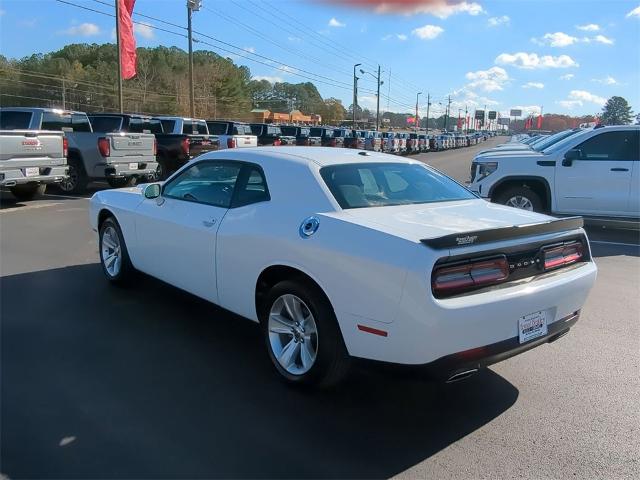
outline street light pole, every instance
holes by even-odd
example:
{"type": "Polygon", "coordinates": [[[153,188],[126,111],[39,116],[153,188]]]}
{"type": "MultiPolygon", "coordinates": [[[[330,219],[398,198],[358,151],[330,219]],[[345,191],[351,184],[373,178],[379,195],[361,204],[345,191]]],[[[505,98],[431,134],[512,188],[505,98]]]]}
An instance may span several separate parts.
{"type": "Polygon", "coordinates": [[[429,111],[431,103],[430,100],[430,94],[428,93],[427,107],[426,122],[426,132],[428,135],[429,131],[429,111]]]}
{"type": "Polygon", "coordinates": [[[192,12],[200,10],[202,0],[187,0],[188,39],[189,72],[190,115],[193,119],[195,116],[195,103],[194,90],[193,67],[193,49],[192,45],[193,41],[192,34],[192,12]]]}
{"type": "Polygon", "coordinates": [[[356,127],[356,119],[357,99],[357,82],[358,78],[356,75],[356,68],[362,64],[359,63],[354,65],[353,70],[353,92],[352,115],[352,128],[355,129],[356,127]]]}
{"type": "Polygon", "coordinates": [[[378,66],[377,81],[377,95],[376,100],[377,98],[376,113],[376,126],[375,131],[377,132],[379,129],[379,124],[380,102],[380,92],[381,80],[380,82],[381,68],[379,64],[378,66]]]}
{"type": "Polygon", "coordinates": [[[423,93],[422,92],[418,92],[416,96],[416,114],[414,126],[415,133],[419,132],[418,131],[419,123],[419,114],[418,109],[419,95],[423,93]]]}

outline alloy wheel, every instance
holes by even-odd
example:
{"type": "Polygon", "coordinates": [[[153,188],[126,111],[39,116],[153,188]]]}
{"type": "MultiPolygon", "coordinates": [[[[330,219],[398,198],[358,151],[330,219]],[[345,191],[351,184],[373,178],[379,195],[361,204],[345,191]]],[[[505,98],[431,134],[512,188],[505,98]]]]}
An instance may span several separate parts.
{"type": "Polygon", "coordinates": [[[102,233],[101,252],[102,261],[105,269],[110,277],[116,277],[120,272],[122,260],[121,246],[118,234],[116,230],[113,226],[107,226],[102,233]]]}
{"type": "Polygon", "coordinates": [[[533,204],[528,198],[524,196],[517,195],[508,199],[505,205],[512,207],[521,209],[529,211],[534,211],[533,204]]]}

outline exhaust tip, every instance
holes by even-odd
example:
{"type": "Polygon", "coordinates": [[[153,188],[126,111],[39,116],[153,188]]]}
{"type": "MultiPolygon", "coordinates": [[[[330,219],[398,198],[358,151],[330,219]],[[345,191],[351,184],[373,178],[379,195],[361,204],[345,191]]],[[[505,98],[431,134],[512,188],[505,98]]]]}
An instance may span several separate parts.
{"type": "Polygon", "coordinates": [[[473,368],[475,369],[471,369],[456,373],[449,377],[446,381],[446,383],[452,383],[463,380],[473,375],[479,371],[477,368],[473,368]]]}

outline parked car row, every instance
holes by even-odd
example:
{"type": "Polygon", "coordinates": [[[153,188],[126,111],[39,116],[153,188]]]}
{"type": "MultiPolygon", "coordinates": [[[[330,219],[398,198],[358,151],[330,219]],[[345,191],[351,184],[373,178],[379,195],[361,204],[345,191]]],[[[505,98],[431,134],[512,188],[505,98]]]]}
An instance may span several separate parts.
{"type": "MultiPolygon", "coordinates": [[[[62,150],[61,142],[65,141],[65,167],[46,170],[37,161],[32,165],[25,166],[24,159],[20,160],[20,173],[5,173],[1,181],[22,198],[32,198],[43,192],[46,184],[55,183],[62,192],[75,194],[83,192],[90,181],[103,180],[114,188],[132,186],[137,182],[166,178],[197,156],[214,150],[263,146],[319,146],[358,149],[404,155],[466,147],[487,139],[491,132],[480,132],[469,134],[452,133],[428,134],[420,132],[384,132],[327,126],[306,126],[197,119],[173,116],[149,116],[138,114],[90,113],[48,108],[0,107],[0,130],[29,132],[29,140],[23,140],[23,153],[35,150],[42,154],[42,147],[32,135],[54,135],[47,142],[58,141],[57,150],[62,150]],[[25,173],[27,167],[31,168],[28,180],[25,173]],[[39,168],[36,176],[35,166],[39,168]]],[[[12,153],[11,147],[3,148],[3,159],[12,153]]]]}

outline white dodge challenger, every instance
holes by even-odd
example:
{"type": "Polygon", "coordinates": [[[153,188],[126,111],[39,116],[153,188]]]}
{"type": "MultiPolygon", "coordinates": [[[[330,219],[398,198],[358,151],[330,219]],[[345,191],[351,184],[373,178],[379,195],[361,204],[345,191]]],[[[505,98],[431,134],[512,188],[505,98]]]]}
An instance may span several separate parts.
{"type": "Polygon", "coordinates": [[[441,173],[421,163],[380,153],[335,148],[264,147],[207,153],[190,162],[164,182],[98,192],[91,198],[90,223],[98,235],[100,258],[105,276],[110,282],[131,284],[135,271],[141,271],[261,324],[269,357],[278,373],[291,383],[329,385],[344,377],[352,357],[423,368],[425,373],[449,381],[459,380],[486,366],[563,336],[576,322],[597,272],[580,218],[557,218],[489,203],[441,173]]]}

